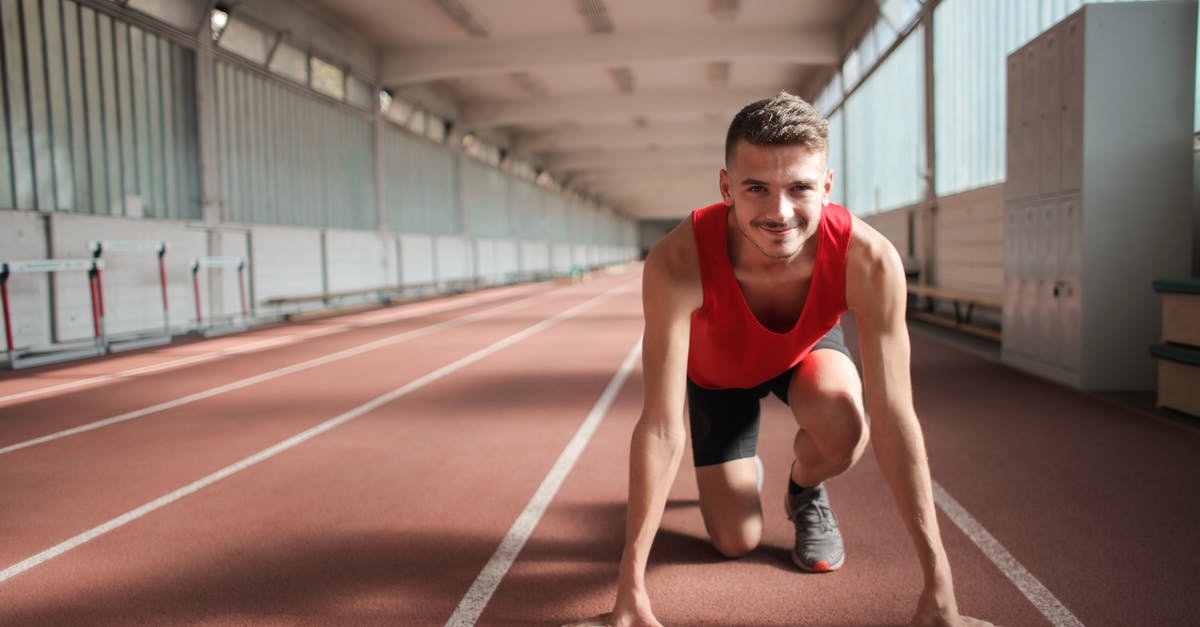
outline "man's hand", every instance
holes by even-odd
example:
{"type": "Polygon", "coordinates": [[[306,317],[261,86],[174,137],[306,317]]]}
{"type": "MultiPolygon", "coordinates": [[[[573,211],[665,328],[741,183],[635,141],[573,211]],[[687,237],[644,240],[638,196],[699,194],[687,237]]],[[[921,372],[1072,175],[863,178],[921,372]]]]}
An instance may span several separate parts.
{"type": "Polygon", "coordinates": [[[908,625],[912,627],[994,627],[992,623],[969,617],[959,615],[953,593],[946,594],[944,589],[940,589],[933,587],[927,587],[921,595],[916,613],[908,625]]]}
{"type": "Polygon", "coordinates": [[[612,612],[592,617],[579,622],[569,624],[562,627],[664,627],[651,612],[649,598],[645,595],[634,595],[634,599],[628,595],[618,594],[616,606],[612,612]]]}
{"type": "Polygon", "coordinates": [[[599,615],[578,622],[567,624],[562,627],[663,627],[662,623],[655,618],[652,613],[647,612],[643,614],[619,614],[616,611],[599,615]]]}

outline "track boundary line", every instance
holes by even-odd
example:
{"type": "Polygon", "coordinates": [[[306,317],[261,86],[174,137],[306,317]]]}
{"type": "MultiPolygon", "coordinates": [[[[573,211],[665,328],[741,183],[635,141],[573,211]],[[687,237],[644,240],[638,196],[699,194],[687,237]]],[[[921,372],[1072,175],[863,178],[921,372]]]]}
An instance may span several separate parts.
{"type": "Polygon", "coordinates": [[[147,407],[5,446],[0,448],[1,455],[150,415],[237,390],[315,367],[358,355],[404,341],[490,317],[535,301],[556,295],[557,290],[549,290],[492,308],[404,332],[334,353],[256,375],[147,407]]]}
{"type": "MultiPolygon", "coordinates": [[[[279,347],[303,340],[353,329],[366,328],[414,318],[425,315],[497,300],[510,296],[507,292],[474,297],[468,300],[447,300],[421,308],[419,303],[415,311],[410,308],[402,308],[399,314],[374,318],[367,322],[352,324],[339,323],[314,330],[307,330],[281,336],[265,336],[242,345],[188,356],[169,361],[86,378],[78,380],[0,396],[0,404],[45,395],[184,366],[212,359],[279,347]]],[[[518,290],[518,295],[528,290],[518,290]]]]}
{"type": "Polygon", "coordinates": [[[641,355],[642,341],[640,336],[575,434],[566,446],[526,506],[501,541],[496,550],[472,584],[447,622],[445,627],[471,627],[475,624],[557,493],[591,439],[641,355]]]}
{"type": "Polygon", "coordinates": [[[1083,625],[1064,604],[1031,573],[988,531],[936,481],[932,481],[935,502],[950,519],[1018,589],[1044,617],[1057,627],[1083,627],[1083,625]]]}
{"type": "Polygon", "coordinates": [[[215,483],[291,449],[301,444],[483,359],[564,320],[571,318],[625,291],[629,281],[619,285],[568,309],[543,320],[475,352],[451,362],[367,402],[258,452],[165,495],[153,500],[0,571],[0,583],[136,520],[215,483]]]}

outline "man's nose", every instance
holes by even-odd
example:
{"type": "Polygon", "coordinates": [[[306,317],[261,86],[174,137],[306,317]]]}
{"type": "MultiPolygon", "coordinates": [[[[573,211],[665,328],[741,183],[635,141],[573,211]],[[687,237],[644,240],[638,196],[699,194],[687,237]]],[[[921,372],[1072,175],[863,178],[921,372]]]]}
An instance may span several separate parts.
{"type": "Polygon", "coordinates": [[[772,214],[780,219],[780,221],[790,221],[796,214],[796,208],[792,200],[784,192],[773,196],[770,209],[772,214]]]}

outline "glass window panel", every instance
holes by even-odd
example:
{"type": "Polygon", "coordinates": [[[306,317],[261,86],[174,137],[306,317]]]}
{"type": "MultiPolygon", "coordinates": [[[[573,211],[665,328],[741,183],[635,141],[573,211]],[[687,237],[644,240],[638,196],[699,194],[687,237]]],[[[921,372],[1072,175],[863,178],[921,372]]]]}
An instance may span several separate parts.
{"type": "Polygon", "coordinates": [[[126,197],[138,195],[138,165],[135,148],[135,132],[132,108],[132,97],[133,91],[131,74],[130,29],[126,24],[118,22],[115,29],[116,61],[116,77],[117,115],[119,126],[119,144],[122,166],[122,198],[123,214],[127,214],[131,206],[126,197]]]}
{"type": "Polygon", "coordinates": [[[69,106],[69,94],[66,80],[66,62],[63,55],[63,27],[59,3],[51,2],[43,5],[43,13],[46,54],[47,95],[50,107],[56,203],[54,209],[71,210],[75,205],[75,199],[69,106]]]}
{"type": "Polygon", "coordinates": [[[880,5],[880,12],[895,32],[902,32],[910,26],[919,16],[922,0],[884,0],[880,5]]]}
{"type": "Polygon", "coordinates": [[[859,61],[859,52],[857,48],[848,54],[842,65],[842,78],[844,83],[845,89],[850,90],[856,85],[861,77],[861,73],[859,61]]]}
{"type": "Polygon", "coordinates": [[[90,161],[88,145],[86,96],[80,32],[80,9],[75,3],[62,3],[62,18],[65,35],[63,41],[66,66],[67,98],[72,151],[72,168],[74,188],[73,210],[79,212],[91,211],[90,161]]]}
{"type": "Polygon", "coordinates": [[[889,48],[897,40],[897,33],[886,20],[882,19],[877,21],[873,30],[876,45],[881,54],[889,48]]]}
{"type": "Polygon", "coordinates": [[[341,69],[334,65],[314,56],[310,58],[311,87],[315,90],[340,100],[345,97],[344,75],[341,69]]]}
{"type": "Polygon", "coordinates": [[[446,138],[446,122],[440,118],[431,114],[426,114],[427,118],[425,131],[427,136],[432,140],[439,143],[443,143],[446,138]]]}
{"type": "Polygon", "coordinates": [[[114,25],[113,19],[104,14],[97,14],[97,28],[99,36],[100,60],[100,87],[102,91],[102,106],[103,132],[108,174],[108,188],[107,205],[103,212],[113,215],[124,215],[123,172],[123,165],[121,161],[120,142],[119,113],[117,107],[116,62],[115,58],[114,25]]]}
{"type": "Polygon", "coordinates": [[[274,34],[244,20],[240,20],[235,13],[230,19],[217,43],[220,47],[260,64],[265,64],[274,40],[274,34]]]}
{"type": "Polygon", "coordinates": [[[145,13],[187,32],[196,32],[203,21],[208,18],[202,14],[206,6],[207,2],[197,2],[193,0],[128,0],[128,6],[141,12],[145,13]]]}
{"type": "Polygon", "coordinates": [[[846,141],[844,157],[848,175],[846,189],[847,207],[859,216],[915,204],[923,198],[925,191],[921,171],[924,163],[923,48],[923,42],[919,27],[847,100],[844,120],[846,141]]]}
{"type": "Polygon", "coordinates": [[[372,86],[365,81],[350,74],[347,78],[347,101],[356,106],[368,110],[372,110],[377,101],[373,96],[374,92],[372,86]]]}
{"type": "Polygon", "coordinates": [[[89,209],[92,213],[107,213],[108,179],[106,152],[104,140],[102,112],[103,108],[100,74],[99,51],[97,29],[97,17],[94,11],[85,7],[81,9],[82,48],[85,108],[87,115],[88,152],[90,161],[90,189],[91,193],[89,209]]]}
{"type": "Polygon", "coordinates": [[[271,71],[294,81],[304,84],[308,84],[308,58],[305,52],[284,41],[277,46],[268,66],[271,71]]]}
{"type": "Polygon", "coordinates": [[[834,175],[831,201],[840,204],[845,204],[845,190],[847,183],[847,176],[844,165],[844,144],[843,111],[839,110],[828,117],[829,125],[829,146],[828,169],[832,170],[834,175]]]}
{"type": "Polygon", "coordinates": [[[25,55],[27,81],[26,86],[27,105],[30,118],[30,127],[33,155],[33,173],[35,181],[35,206],[40,209],[52,209],[56,206],[48,97],[46,92],[45,65],[42,52],[42,30],[38,0],[23,0],[25,55]]]}
{"type": "Polygon", "coordinates": [[[161,50],[158,36],[147,35],[145,42],[146,65],[147,125],[149,130],[147,144],[150,155],[151,168],[150,173],[150,195],[144,198],[144,211],[147,216],[165,216],[167,202],[164,173],[166,156],[163,147],[162,93],[161,78],[161,50]]]}

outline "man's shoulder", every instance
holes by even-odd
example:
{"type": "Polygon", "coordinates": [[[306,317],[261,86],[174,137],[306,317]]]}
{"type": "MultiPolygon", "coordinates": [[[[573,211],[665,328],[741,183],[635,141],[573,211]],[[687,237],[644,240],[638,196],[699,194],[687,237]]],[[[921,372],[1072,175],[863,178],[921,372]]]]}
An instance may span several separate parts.
{"type": "Polygon", "coordinates": [[[864,221],[855,216],[853,220],[853,227],[847,254],[846,290],[851,307],[875,300],[874,296],[878,295],[891,284],[904,281],[903,265],[898,252],[892,243],[883,235],[864,221]]]}
{"type": "Polygon", "coordinates": [[[698,253],[691,219],[686,219],[681,222],[657,243],[652,249],[646,260],[647,266],[674,276],[691,274],[694,270],[698,274],[698,253]]]}
{"type": "Polygon", "coordinates": [[[852,226],[847,255],[847,265],[856,265],[872,267],[888,263],[898,254],[893,244],[883,235],[869,224],[857,216],[852,216],[852,226]]]}
{"type": "Polygon", "coordinates": [[[701,280],[699,257],[693,231],[691,218],[682,221],[652,248],[646,260],[645,271],[648,280],[653,280],[661,287],[669,287],[673,293],[684,295],[700,294],[701,280]]]}

